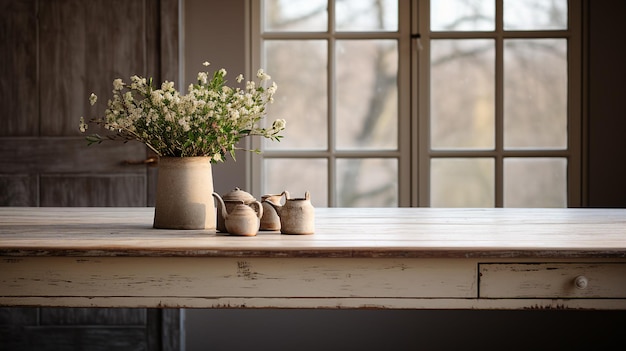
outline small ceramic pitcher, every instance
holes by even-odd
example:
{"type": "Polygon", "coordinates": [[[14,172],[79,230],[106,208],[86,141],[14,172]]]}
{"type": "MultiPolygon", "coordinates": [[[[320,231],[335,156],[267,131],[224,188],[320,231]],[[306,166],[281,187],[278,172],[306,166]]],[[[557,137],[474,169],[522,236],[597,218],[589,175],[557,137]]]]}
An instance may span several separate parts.
{"type": "Polygon", "coordinates": [[[263,215],[260,222],[260,230],[267,231],[279,231],[281,227],[280,220],[278,214],[270,202],[279,205],[281,204],[281,200],[284,194],[267,194],[262,196],[263,215]]]}
{"type": "Polygon", "coordinates": [[[311,203],[309,191],[307,191],[304,198],[291,198],[288,192],[284,190],[285,200],[284,206],[272,201],[267,201],[276,211],[280,218],[281,227],[280,231],[284,234],[313,234],[315,230],[314,227],[315,222],[314,209],[311,203]]]}

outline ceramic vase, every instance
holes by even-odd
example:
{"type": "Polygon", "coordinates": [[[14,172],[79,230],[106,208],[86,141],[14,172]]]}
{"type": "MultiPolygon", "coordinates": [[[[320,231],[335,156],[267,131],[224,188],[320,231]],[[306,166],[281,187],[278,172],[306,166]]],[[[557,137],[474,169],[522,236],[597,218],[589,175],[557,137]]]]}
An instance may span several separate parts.
{"type": "Polygon", "coordinates": [[[206,157],[160,157],[158,164],[156,198],[155,203],[154,228],[169,229],[203,229],[216,230],[216,214],[213,196],[213,179],[210,158],[206,157]]]}

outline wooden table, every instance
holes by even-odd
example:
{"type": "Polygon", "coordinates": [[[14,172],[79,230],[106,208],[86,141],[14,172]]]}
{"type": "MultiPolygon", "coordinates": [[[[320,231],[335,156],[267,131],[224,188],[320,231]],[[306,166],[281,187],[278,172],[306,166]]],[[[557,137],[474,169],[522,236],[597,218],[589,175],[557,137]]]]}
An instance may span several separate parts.
{"type": "Polygon", "coordinates": [[[626,309],[626,209],[451,209],[405,208],[366,209],[316,208],[316,234],[295,236],[263,231],[255,237],[235,237],[207,231],[152,230],[153,208],[0,208],[0,306],[68,306],[79,307],[300,308],[495,309],[626,309]]]}

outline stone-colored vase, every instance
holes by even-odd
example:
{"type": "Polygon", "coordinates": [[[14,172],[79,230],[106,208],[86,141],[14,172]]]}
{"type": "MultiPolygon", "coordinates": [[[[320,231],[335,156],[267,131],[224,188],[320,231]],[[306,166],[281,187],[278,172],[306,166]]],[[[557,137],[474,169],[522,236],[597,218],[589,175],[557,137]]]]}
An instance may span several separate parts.
{"type": "Polygon", "coordinates": [[[216,213],[213,195],[213,179],[210,158],[206,157],[159,157],[154,223],[154,228],[171,229],[205,229],[216,230],[216,213]]]}

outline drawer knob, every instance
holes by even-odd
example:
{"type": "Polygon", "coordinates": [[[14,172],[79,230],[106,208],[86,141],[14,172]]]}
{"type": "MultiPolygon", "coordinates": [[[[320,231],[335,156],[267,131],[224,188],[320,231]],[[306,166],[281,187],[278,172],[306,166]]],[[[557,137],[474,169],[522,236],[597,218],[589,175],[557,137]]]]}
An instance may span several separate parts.
{"type": "Polygon", "coordinates": [[[580,275],[582,276],[577,276],[574,281],[575,286],[579,289],[586,289],[588,285],[588,279],[584,276],[580,275]]]}

